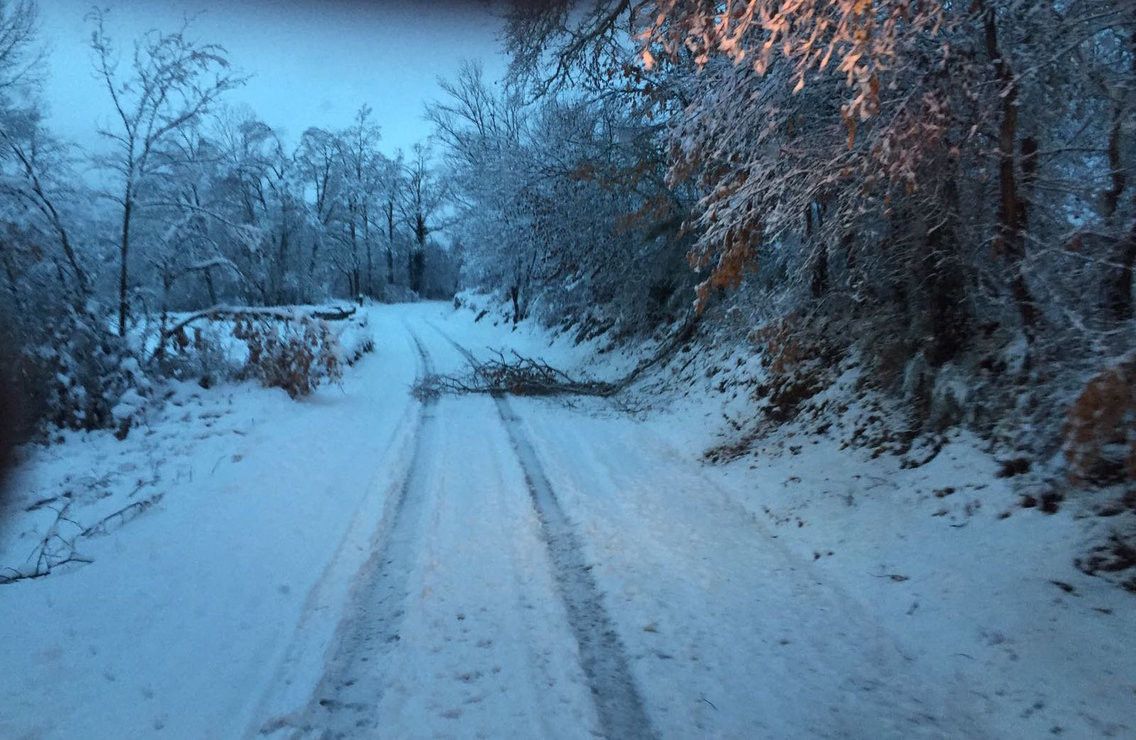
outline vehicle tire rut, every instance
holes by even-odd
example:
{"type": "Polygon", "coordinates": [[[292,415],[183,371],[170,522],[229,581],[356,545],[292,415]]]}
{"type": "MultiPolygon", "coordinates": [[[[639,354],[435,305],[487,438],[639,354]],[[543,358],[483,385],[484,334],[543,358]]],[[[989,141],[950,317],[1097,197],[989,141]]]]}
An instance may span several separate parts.
{"type": "MultiPolygon", "coordinates": [[[[422,410],[407,474],[396,496],[388,502],[374,552],[362,569],[344,618],[338,629],[332,654],[325,667],[323,676],[299,722],[295,723],[295,736],[333,738],[374,735],[380,729],[377,711],[389,665],[384,658],[392,654],[398,643],[413,572],[429,498],[429,487],[424,465],[436,443],[437,433],[432,399],[422,399],[422,410]]],[[[419,358],[419,378],[433,371],[433,363],[418,336],[408,329],[419,358]]]]}
{"type": "MultiPolygon", "coordinates": [[[[581,666],[592,693],[598,717],[605,736],[609,738],[653,738],[654,734],[641,697],[631,672],[624,648],[607,613],[575,529],[563,510],[536,453],[506,395],[493,395],[497,410],[521,466],[533,504],[539,519],[554,571],[553,575],[566,609],[569,624],[578,647],[581,666]]],[[[474,360],[472,353],[430,322],[431,327],[468,360],[474,360]]]]}

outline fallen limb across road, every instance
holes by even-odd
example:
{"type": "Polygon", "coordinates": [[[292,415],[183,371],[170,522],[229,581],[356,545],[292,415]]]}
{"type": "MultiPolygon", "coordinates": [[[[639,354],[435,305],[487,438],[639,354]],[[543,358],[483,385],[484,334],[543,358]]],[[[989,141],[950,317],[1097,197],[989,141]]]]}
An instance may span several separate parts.
{"type": "Polygon", "coordinates": [[[540,360],[520,355],[514,351],[509,356],[498,350],[491,359],[484,361],[469,357],[470,371],[463,375],[427,375],[415,385],[415,394],[421,398],[433,398],[445,393],[479,393],[539,396],[564,395],[611,396],[621,388],[619,384],[573,376],[540,360]]]}
{"type": "Polygon", "coordinates": [[[493,350],[494,357],[486,361],[478,360],[466,350],[450,340],[469,361],[470,371],[463,375],[447,375],[429,374],[415,384],[413,391],[420,399],[435,398],[444,393],[478,393],[538,396],[571,395],[610,398],[628,387],[645,371],[670,357],[677,349],[691,340],[697,327],[698,315],[692,313],[669,339],[660,346],[653,356],[639,363],[630,373],[614,381],[603,381],[585,377],[575,377],[543,361],[521,355],[513,350],[508,357],[501,350],[493,350]]]}

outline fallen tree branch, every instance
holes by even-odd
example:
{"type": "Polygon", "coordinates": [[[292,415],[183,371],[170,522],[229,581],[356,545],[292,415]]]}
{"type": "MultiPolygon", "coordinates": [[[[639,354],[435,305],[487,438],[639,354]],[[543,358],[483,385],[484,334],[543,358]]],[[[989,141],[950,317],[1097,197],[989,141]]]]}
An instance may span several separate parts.
{"type": "Polygon", "coordinates": [[[306,320],[335,321],[344,320],[354,315],[357,309],[353,306],[348,308],[315,309],[309,312],[271,307],[247,307],[223,305],[218,305],[192,313],[161,331],[156,347],[150,360],[162,357],[168,341],[191,324],[201,321],[273,320],[287,323],[306,320]]]}
{"type": "Polygon", "coordinates": [[[348,319],[356,313],[356,307],[352,306],[349,308],[342,308],[338,307],[326,310],[315,310],[311,312],[310,317],[327,321],[339,321],[348,319]]]}
{"type": "Polygon", "coordinates": [[[56,518],[27,560],[35,562],[31,569],[20,569],[7,566],[0,568],[0,586],[21,581],[38,579],[48,575],[61,566],[74,563],[91,564],[94,560],[76,553],[76,542],[81,539],[107,534],[125,525],[159,502],[164,494],[158,493],[148,498],[134,502],[104,517],[94,524],[85,528],[67,515],[71,502],[56,511],[56,518]],[[81,531],[69,539],[59,534],[59,525],[64,522],[71,524],[81,531]]]}
{"type": "Polygon", "coordinates": [[[74,554],[61,560],[54,562],[48,567],[42,569],[37,565],[36,571],[28,572],[23,572],[10,567],[4,567],[2,571],[9,571],[6,573],[0,573],[0,585],[6,585],[25,580],[33,580],[45,577],[51,574],[55,568],[72,563],[91,564],[94,560],[74,554]]]}
{"type": "Polygon", "coordinates": [[[69,499],[60,509],[53,509],[57,516],[28,558],[29,563],[34,559],[34,566],[28,571],[10,567],[3,568],[4,573],[0,573],[0,586],[20,581],[39,578],[50,574],[55,568],[68,563],[78,562],[89,563],[90,560],[78,555],[75,550],[75,541],[81,534],[68,539],[62,536],[59,531],[61,523],[67,523],[81,529],[80,525],[67,515],[72,504],[69,499]]]}
{"type": "Polygon", "coordinates": [[[134,502],[104,517],[94,524],[86,528],[80,533],[81,538],[108,534],[128,523],[160,501],[164,494],[158,493],[148,498],[134,502]]]}
{"type": "Polygon", "coordinates": [[[487,361],[480,361],[456,344],[469,361],[470,369],[465,375],[429,374],[415,384],[412,393],[423,401],[445,394],[485,393],[493,395],[504,394],[538,396],[571,395],[610,398],[626,388],[648,369],[664,360],[693,337],[699,317],[693,313],[674,334],[649,358],[641,362],[627,375],[613,382],[583,377],[574,377],[544,361],[524,356],[513,350],[508,357],[500,350],[493,350],[495,357],[487,361]]]}
{"type": "Polygon", "coordinates": [[[415,385],[415,394],[421,398],[431,398],[446,393],[479,393],[539,396],[560,395],[581,395],[607,397],[618,391],[616,384],[585,378],[573,377],[541,360],[523,356],[514,351],[508,358],[499,349],[492,360],[482,361],[470,358],[470,371],[461,377],[435,374],[428,375],[415,385]]]}

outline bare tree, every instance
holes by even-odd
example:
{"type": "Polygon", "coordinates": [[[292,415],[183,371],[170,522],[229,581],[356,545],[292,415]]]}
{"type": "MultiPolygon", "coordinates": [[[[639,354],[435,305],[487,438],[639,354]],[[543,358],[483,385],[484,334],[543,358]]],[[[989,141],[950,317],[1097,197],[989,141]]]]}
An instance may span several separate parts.
{"type": "Polygon", "coordinates": [[[409,288],[417,293],[421,293],[424,287],[424,275],[426,260],[427,238],[440,227],[434,220],[443,202],[444,189],[430,165],[430,152],[423,144],[415,144],[413,151],[413,158],[405,168],[405,183],[404,196],[400,205],[403,218],[413,234],[414,245],[408,258],[409,288]]]}
{"type": "Polygon", "coordinates": [[[396,225],[398,221],[397,210],[402,198],[405,184],[403,155],[399,149],[392,158],[383,157],[380,164],[380,178],[381,206],[385,223],[386,239],[386,282],[388,286],[395,284],[396,225]]]}
{"type": "Polygon", "coordinates": [[[372,109],[365,105],[357,111],[354,124],[339,136],[340,155],[344,173],[344,192],[351,267],[348,273],[351,294],[358,295],[364,293],[374,296],[374,260],[371,230],[375,199],[381,186],[382,168],[377,147],[380,137],[379,127],[371,122],[372,109]],[[360,243],[363,248],[363,255],[359,254],[360,243]]]}
{"type": "Polygon", "coordinates": [[[118,332],[125,336],[129,311],[129,266],[132,227],[140,209],[146,207],[143,198],[150,179],[159,174],[169,165],[165,150],[179,130],[200,120],[217,102],[221,95],[243,84],[246,78],[232,71],[224,47],[198,42],[189,37],[187,25],[172,33],[150,31],[136,42],[124,70],[118,50],[107,31],[105,14],[96,8],[89,17],[94,26],[90,40],[96,71],[112,101],[115,111],[114,122],[99,131],[112,145],[112,152],[101,159],[101,164],[118,178],[118,190],[109,196],[121,210],[119,239],[118,332]]]}
{"type": "Polygon", "coordinates": [[[17,175],[0,179],[0,191],[9,194],[30,207],[54,237],[72,280],[62,280],[61,289],[73,296],[73,303],[81,307],[90,296],[91,280],[80,259],[60,204],[61,199],[69,193],[67,187],[62,180],[68,171],[68,149],[43,130],[37,111],[23,111],[18,114],[8,114],[0,131],[0,141],[3,145],[4,153],[15,166],[17,175]]]}
{"type": "Polygon", "coordinates": [[[38,9],[34,0],[0,0],[0,96],[8,96],[21,87],[27,87],[38,81],[42,69],[43,51],[35,46],[35,38],[38,21],[38,9]]]}
{"type": "Polygon", "coordinates": [[[232,231],[234,248],[230,256],[241,268],[245,284],[257,292],[246,300],[267,303],[282,300],[277,288],[287,267],[288,250],[279,251],[274,245],[291,243],[302,199],[295,186],[295,161],[286,152],[276,132],[250,111],[226,109],[219,117],[215,129],[223,159],[221,180],[213,185],[225,203],[233,221],[241,225],[232,231]]]}

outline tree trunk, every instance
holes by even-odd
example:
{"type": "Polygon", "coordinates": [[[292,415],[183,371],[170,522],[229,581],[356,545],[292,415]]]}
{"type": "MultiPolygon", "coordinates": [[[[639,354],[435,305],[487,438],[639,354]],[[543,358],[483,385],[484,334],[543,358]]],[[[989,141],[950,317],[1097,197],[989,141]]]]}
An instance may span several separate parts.
{"type": "Polygon", "coordinates": [[[972,322],[966,298],[966,278],[963,262],[958,253],[958,222],[959,200],[956,175],[952,168],[943,187],[943,202],[948,210],[947,217],[941,225],[926,235],[926,254],[922,262],[929,269],[926,274],[931,341],[927,354],[928,362],[937,368],[955,358],[969,341],[972,322]]]}
{"type": "Polygon", "coordinates": [[[421,294],[423,287],[425,267],[425,260],[426,240],[429,232],[424,214],[418,213],[415,217],[415,231],[416,248],[410,256],[411,279],[411,289],[415,292],[421,294]]]}
{"type": "MultiPolygon", "coordinates": [[[[822,244],[814,248],[811,260],[810,275],[810,293],[813,299],[819,299],[827,293],[828,287],[828,257],[826,245],[822,244]]],[[[813,241],[814,229],[814,205],[811,201],[806,208],[804,216],[806,245],[810,245],[813,241]]],[[[820,220],[818,212],[817,217],[818,226],[820,220]]]]}
{"type": "Polygon", "coordinates": [[[1114,270],[1108,284],[1108,308],[1112,317],[1117,321],[1125,321],[1134,317],[1133,292],[1134,265],[1136,265],[1136,217],[1133,222],[1126,236],[1119,241],[1110,261],[1114,270]]]}
{"type": "MultiPolygon", "coordinates": [[[[999,201],[996,249],[1008,262],[1011,270],[1010,281],[1011,293],[1019,312],[1027,339],[1032,339],[1033,330],[1039,317],[1039,311],[1026,282],[1024,271],[1026,216],[1026,206],[1019,193],[1016,172],[1017,167],[1018,95],[1016,80],[999,44],[995,11],[992,6],[986,6],[984,18],[984,30],[986,50],[994,66],[1000,86],[1001,114],[998,139],[999,201]]],[[[1036,146],[1031,152],[1023,142],[1023,152],[1031,169],[1036,163],[1036,146]]]]}
{"type": "Polygon", "coordinates": [[[313,238],[308,273],[304,283],[309,294],[307,298],[311,299],[311,290],[314,279],[316,267],[318,260],[320,241],[318,236],[313,238]]]}
{"type": "Polygon", "coordinates": [[[410,289],[421,296],[423,289],[423,281],[425,269],[425,251],[419,248],[415,248],[410,254],[409,263],[409,271],[410,289]]]}
{"type": "Polygon", "coordinates": [[[813,256],[811,271],[810,288],[810,292],[813,299],[818,300],[828,293],[828,250],[824,245],[820,245],[816,250],[813,256]]]}
{"type": "MultiPolygon", "coordinates": [[[[1134,315],[1133,287],[1134,267],[1136,260],[1136,193],[1133,197],[1133,220],[1126,233],[1118,239],[1110,255],[1105,287],[1105,307],[1113,320],[1120,321],[1132,319],[1134,315]]],[[[1127,176],[1122,157],[1122,126],[1128,106],[1122,101],[1118,101],[1114,108],[1108,146],[1108,159],[1112,186],[1105,196],[1105,215],[1109,222],[1115,223],[1117,212],[1127,184],[1127,176]]],[[[1132,74],[1136,78],[1136,29],[1130,37],[1132,74]]]]}
{"type": "Polygon", "coordinates": [[[281,235],[278,259],[278,302],[282,303],[287,302],[285,293],[286,289],[287,265],[288,252],[290,245],[290,235],[288,226],[286,220],[282,225],[281,235]]]}
{"type": "Polygon", "coordinates": [[[519,299],[520,291],[519,286],[514,284],[509,290],[509,294],[513,307],[513,324],[516,325],[523,318],[519,299]]]}
{"type": "Polygon", "coordinates": [[[348,296],[355,299],[359,294],[359,275],[358,238],[356,220],[356,206],[353,202],[349,204],[349,231],[351,247],[351,261],[352,265],[350,282],[351,291],[348,296]]]}
{"type": "Polygon", "coordinates": [[[8,283],[8,287],[13,303],[13,307],[19,312],[23,312],[23,302],[20,297],[20,293],[14,269],[12,265],[10,255],[6,250],[0,249],[0,252],[3,256],[5,271],[8,283]]]}
{"type": "Polygon", "coordinates": [[[394,274],[394,203],[388,201],[387,208],[388,239],[387,254],[387,281],[388,285],[394,285],[394,274]]]}
{"type": "Polygon", "coordinates": [[[118,324],[119,336],[125,337],[128,312],[128,264],[130,229],[133,203],[131,190],[128,186],[125,196],[121,231],[119,283],[119,320],[118,324]]]}
{"type": "Polygon", "coordinates": [[[373,280],[373,266],[372,249],[369,240],[366,244],[366,294],[371,297],[374,297],[373,280]]]}
{"type": "Polygon", "coordinates": [[[369,228],[370,222],[368,209],[365,204],[362,211],[363,219],[363,236],[366,253],[366,294],[370,297],[374,297],[373,274],[373,252],[369,228]]]}
{"type": "Polygon", "coordinates": [[[160,359],[165,356],[166,342],[168,336],[167,332],[169,312],[169,295],[174,279],[170,271],[167,263],[163,262],[161,270],[162,294],[162,298],[160,318],[160,331],[158,340],[158,344],[153,355],[153,359],[160,359]]]}
{"type": "Polygon", "coordinates": [[[855,237],[852,231],[845,231],[841,234],[840,243],[840,247],[845,259],[845,270],[847,274],[847,280],[850,286],[855,283],[856,270],[858,266],[855,245],[855,237]]]}
{"type": "Polygon", "coordinates": [[[206,267],[203,271],[204,275],[204,279],[209,297],[210,305],[214,306],[218,304],[218,302],[214,282],[212,276],[212,268],[206,267]]]}

